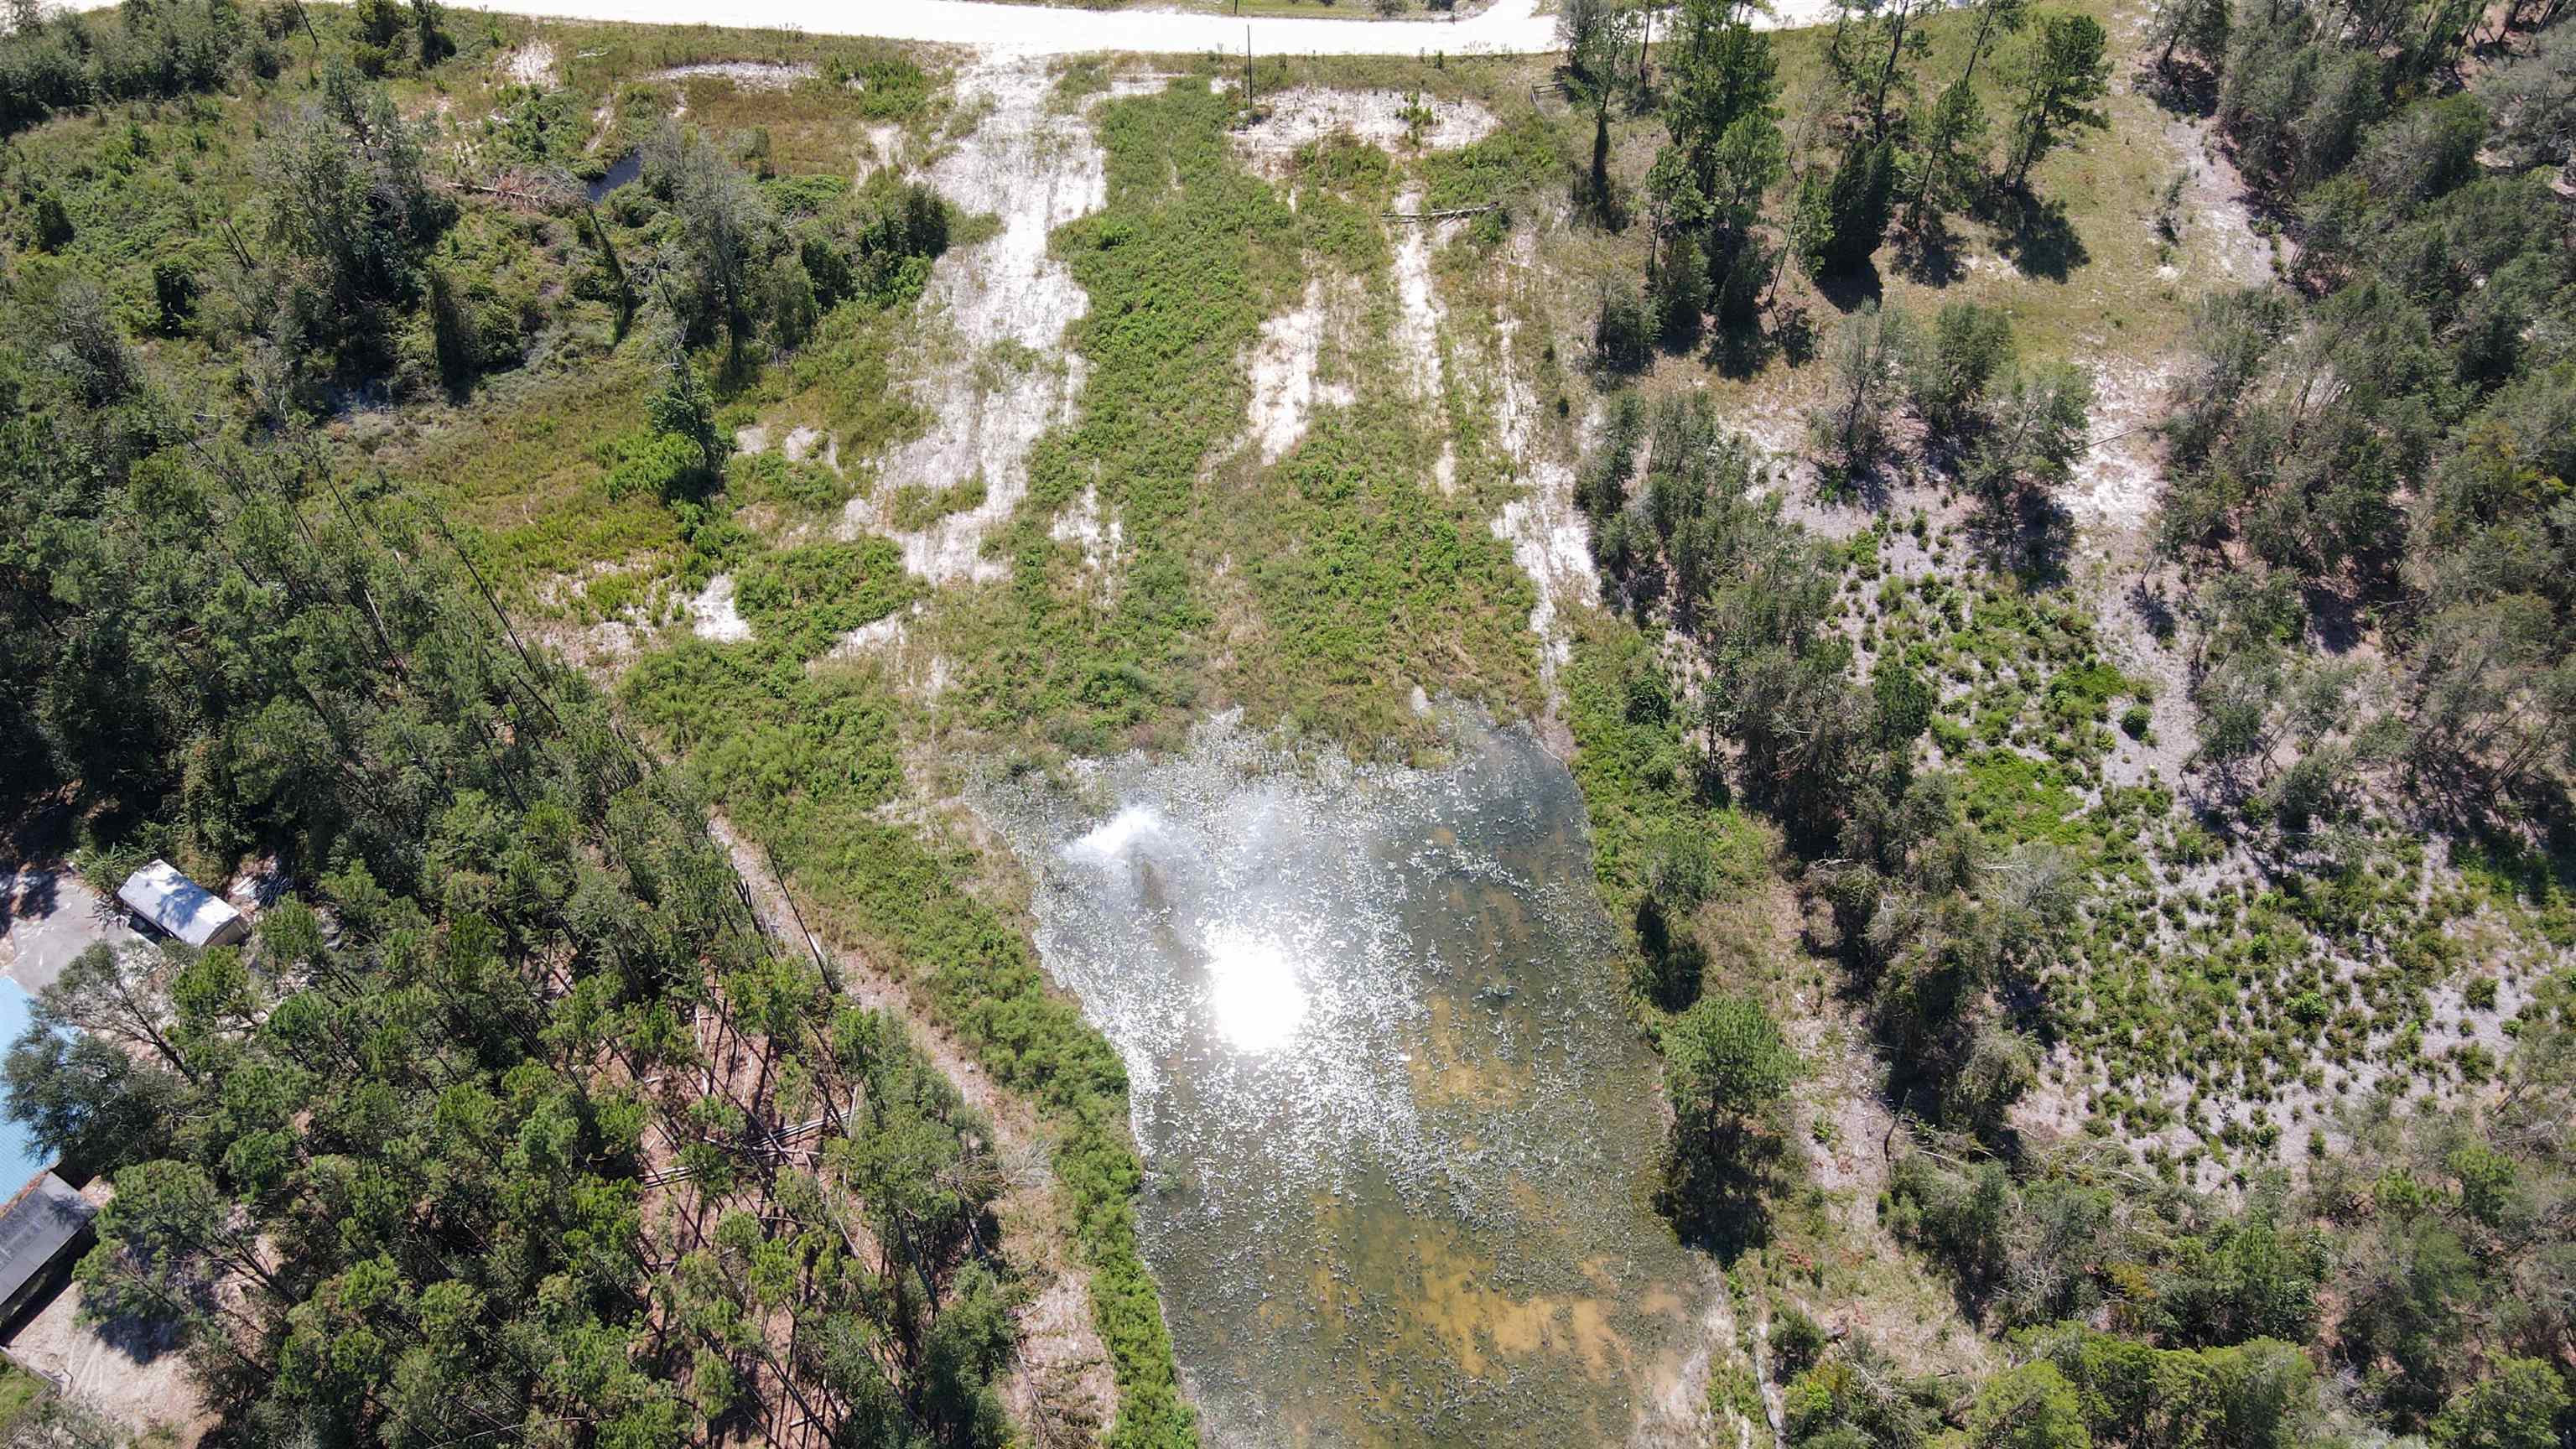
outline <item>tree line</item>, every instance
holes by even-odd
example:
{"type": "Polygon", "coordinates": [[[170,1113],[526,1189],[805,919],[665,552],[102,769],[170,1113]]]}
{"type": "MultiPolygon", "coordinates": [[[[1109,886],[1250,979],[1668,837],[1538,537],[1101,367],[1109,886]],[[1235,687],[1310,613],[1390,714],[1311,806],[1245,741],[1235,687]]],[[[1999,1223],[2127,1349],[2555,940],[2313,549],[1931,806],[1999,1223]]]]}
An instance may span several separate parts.
{"type": "MultiPolygon", "coordinates": [[[[1831,546],[1783,515],[1764,460],[1696,395],[1648,400],[1607,386],[1605,422],[1576,480],[1609,601],[1668,642],[1595,665],[1583,749],[1621,753],[1604,777],[1674,801],[1676,825],[1621,845],[1639,998],[1662,1041],[1677,1118],[1666,1204],[1684,1230],[1726,1247],[1761,1241],[1764,1198],[1791,1188],[1780,1102],[1799,1065],[1759,1006],[1725,991],[1691,923],[1719,878],[1690,813],[1740,803],[1777,822],[1807,911],[1805,943],[1840,964],[1918,1143],[1898,1156],[1880,1219],[1946,1273],[2009,1367],[1980,1386],[1909,1377],[1860,1335],[1830,1345],[1813,1324],[1774,1324],[1789,1440],[1797,1445],[2318,1443],[2552,1446],[2570,1442],[2565,973],[2543,969],[2495,1085],[2419,1102],[2366,1092],[2340,1111],[2303,1181],[2257,1173],[2233,1202],[2191,1194],[2114,1143],[2032,1150],[2008,1115],[2037,1077],[2049,984],[2100,929],[2097,874],[2116,853],[1999,827],[1965,734],[1940,735],[1942,681],[1838,619],[1846,569],[1877,537],[1831,546]]],[[[2566,855],[2575,699],[2567,624],[2568,163],[2576,42],[2554,8],[2177,0],[2157,7],[2138,54],[2142,85],[2172,109],[2211,115],[2284,259],[2282,280],[2204,303],[2170,419],[2160,541],[2185,588],[2158,628],[2184,644],[2197,740],[2191,770],[2231,808],[2304,920],[2370,950],[2338,893],[2367,892],[2367,826],[2393,810],[2548,874],[2566,855]],[[2385,646],[2384,662],[2345,652],[2356,635],[2385,646]]],[[[1977,5],[1958,74],[1920,77],[1922,8],[1893,3],[1846,15],[1828,42],[1826,103],[1785,125],[1766,45],[1741,12],[1683,5],[1659,38],[1660,84],[1642,88],[1637,33],[1611,6],[1567,6],[1568,62],[1598,139],[1576,197],[1619,223],[1606,124],[1616,102],[1656,109],[1667,139],[1644,186],[1649,283],[1605,293],[1594,340],[1607,380],[1716,328],[1720,366],[1788,261],[1832,289],[1895,238],[1911,266],[1962,210],[2011,224],[2048,149],[2099,123],[2112,59],[2094,21],[1977,5]],[[1982,105],[2007,96],[1999,148],[1982,105]]],[[[1973,555],[2031,585],[2054,581],[2070,530],[2057,496],[2086,445],[2091,388],[2076,368],[2022,362],[2008,318],[1963,302],[1925,318],[1860,300],[1840,327],[1806,440],[1823,488],[1869,502],[1900,459],[1968,495],[1973,555]]],[[[2059,684],[2033,659],[2023,681],[2058,708],[2059,684]]]]}

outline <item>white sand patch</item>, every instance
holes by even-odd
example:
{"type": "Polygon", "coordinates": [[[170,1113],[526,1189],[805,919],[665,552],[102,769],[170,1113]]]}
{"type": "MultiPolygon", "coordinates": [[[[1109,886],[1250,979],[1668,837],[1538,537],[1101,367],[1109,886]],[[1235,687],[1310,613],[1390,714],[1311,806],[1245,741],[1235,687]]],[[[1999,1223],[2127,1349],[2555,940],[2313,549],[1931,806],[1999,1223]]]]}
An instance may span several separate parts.
{"type": "MultiPolygon", "coordinates": [[[[1539,403],[1523,369],[1514,365],[1514,351],[1523,324],[1508,301],[1498,304],[1495,331],[1497,350],[1495,372],[1500,384],[1496,410],[1500,440],[1526,487],[1524,496],[1509,503],[1490,526],[1495,537],[1511,545],[1516,562],[1531,579],[1538,595],[1530,616],[1531,630],[1539,637],[1539,677],[1553,708],[1558,695],[1557,670],[1571,659],[1571,639],[1557,621],[1561,608],[1598,602],[1599,581],[1592,562],[1586,521],[1573,500],[1575,478],[1570,464],[1556,458],[1535,456],[1539,403]]],[[[1536,282],[1535,235],[1525,231],[1516,237],[1509,262],[1517,291],[1536,282]]]]}
{"type": "Polygon", "coordinates": [[[688,607],[693,631],[698,637],[718,642],[740,642],[753,636],[751,626],[739,611],[735,596],[735,579],[727,573],[714,576],[703,591],[689,601],[688,607]]]}
{"type": "Polygon", "coordinates": [[[2186,179],[2177,212],[2184,220],[2180,242],[2183,261],[2177,271],[2190,271],[2213,285],[2252,285],[2270,281],[2274,275],[2272,243],[2256,232],[2247,191],[2234,167],[2218,156],[2214,136],[2207,127],[2178,119],[2167,122],[2164,135],[2174,148],[2186,179]]]}
{"type": "Polygon", "coordinates": [[[541,89],[552,89],[557,83],[556,67],[557,53],[552,43],[541,40],[533,40],[503,55],[499,63],[499,71],[510,83],[541,89]]]}
{"type": "Polygon", "coordinates": [[[955,677],[952,664],[932,651],[917,629],[930,610],[927,601],[917,600],[904,609],[842,634],[825,654],[806,664],[809,674],[836,667],[873,667],[884,682],[909,699],[927,703],[946,690],[955,677]]]}
{"type": "Polygon", "coordinates": [[[613,675],[640,652],[642,642],[637,627],[622,620],[606,620],[556,640],[558,647],[576,666],[594,674],[605,673],[613,675]]]}
{"type": "MultiPolygon", "coordinates": [[[[1442,376],[1439,336],[1445,312],[1434,287],[1432,272],[1432,240],[1425,225],[1403,223],[1397,227],[1394,266],[1400,308],[1394,339],[1408,370],[1408,380],[1417,399],[1433,401],[1440,397],[1442,376]]],[[[1399,212],[1419,212],[1423,197],[1417,192],[1404,195],[1395,206],[1399,212]]]]}
{"type": "MultiPolygon", "coordinates": [[[[1496,304],[1494,329],[1497,355],[1493,360],[1501,388],[1497,401],[1497,419],[1503,447],[1517,459],[1530,446],[1538,406],[1527,380],[1512,367],[1512,356],[1523,321],[1513,314],[1510,298],[1496,304]]],[[[1518,284],[1525,286],[1536,270],[1536,236],[1527,230],[1515,231],[1505,265],[1509,272],[1519,272],[1518,284]]]]}
{"type": "Polygon", "coordinates": [[[1418,149],[1440,151],[1461,148],[1491,133],[1498,123],[1492,113],[1474,100],[1442,100],[1390,90],[1346,91],[1303,86],[1256,98],[1263,117],[1257,124],[1234,133],[1235,146],[1265,167],[1274,169],[1299,148],[1327,136],[1346,132],[1398,155],[1418,149]]]}
{"type": "Polygon", "coordinates": [[[1048,252],[1051,231],[1097,209],[1106,201],[1103,156],[1082,116],[1049,111],[1050,71],[1045,62],[1024,56],[985,56],[959,73],[956,89],[961,108],[985,108],[984,120],[941,159],[930,177],[940,191],[966,211],[997,213],[1003,225],[996,236],[940,264],[920,305],[924,321],[943,316],[958,345],[938,350],[908,387],[935,419],[926,434],[883,459],[881,498],[907,484],[944,489],[982,472],[986,485],[985,501],[910,533],[893,530],[873,504],[854,499],[846,516],[848,529],[882,531],[901,545],[907,570],[936,583],[1006,577],[1007,564],[981,556],[984,537],[1013,513],[1026,493],[1029,449],[1045,430],[1070,420],[1083,375],[1082,360],[1062,346],[1066,327],[1087,310],[1087,299],[1065,266],[1048,252]],[[1006,339],[1063,365],[1011,369],[979,380],[975,360],[1006,339]]]}
{"type": "Polygon", "coordinates": [[[2159,507],[2161,467],[2154,424],[2163,414],[2172,375],[2170,366],[2143,366],[2115,361],[2093,362],[2094,403],[2089,417],[2089,449],[2075,464],[2074,475],[2062,500],[2079,523],[2090,528],[2132,533],[2150,525],[2159,507]]]}
{"type": "Polygon", "coordinates": [[[1124,556],[1123,522],[1113,516],[1105,519],[1096,485],[1087,485],[1081,495],[1056,517],[1049,529],[1051,539],[1076,544],[1082,551],[1086,576],[1092,581],[1099,602],[1105,607],[1114,601],[1117,569],[1124,556]]]}
{"type": "Polygon", "coordinates": [[[1541,681],[1553,692],[1556,670],[1571,659],[1570,639],[1556,621],[1561,603],[1596,602],[1598,583],[1593,571],[1586,527],[1571,505],[1573,474],[1565,465],[1551,461],[1538,463],[1527,475],[1530,496],[1507,503],[1490,527],[1495,536],[1511,545],[1515,560],[1537,588],[1538,598],[1529,618],[1532,631],[1539,636],[1541,681]]]}
{"type": "Polygon", "coordinates": [[[671,67],[651,74],[645,79],[683,82],[693,79],[722,79],[730,81],[737,90],[775,92],[791,89],[801,81],[813,78],[819,73],[811,63],[791,63],[740,61],[694,63],[671,67]]]}
{"type": "Polygon", "coordinates": [[[1260,339],[1253,345],[1247,364],[1252,386],[1249,414],[1251,432],[1265,464],[1276,462],[1300,442],[1318,406],[1350,406],[1356,397],[1347,383],[1318,380],[1327,321],[1323,279],[1310,276],[1298,305],[1262,323],[1260,339]]]}
{"type": "Polygon", "coordinates": [[[843,634],[826,654],[828,658],[843,659],[881,652],[898,653],[910,637],[907,613],[899,611],[843,634]]]}
{"type": "Polygon", "coordinates": [[[890,169],[900,172],[902,168],[904,132],[896,123],[880,123],[867,129],[867,145],[857,164],[854,180],[863,182],[876,171],[890,169]]]}

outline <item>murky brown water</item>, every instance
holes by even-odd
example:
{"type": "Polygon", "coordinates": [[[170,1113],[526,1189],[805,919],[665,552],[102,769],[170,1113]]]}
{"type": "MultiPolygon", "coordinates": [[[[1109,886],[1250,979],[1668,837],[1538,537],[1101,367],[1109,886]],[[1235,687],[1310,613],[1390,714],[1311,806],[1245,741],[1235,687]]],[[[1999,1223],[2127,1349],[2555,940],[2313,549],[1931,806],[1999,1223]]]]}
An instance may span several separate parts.
{"type": "Polygon", "coordinates": [[[1126,1055],[1150,1180],[1140,1215],[1185,1375],[1214,1445],[1599,1445],[1652,1437],[1683,1377],[1712,1280],[1645,1203],[1658,1128],[1652,1061],[1619,1007],[1609,928],[1592,893],[1580,798],[1568,774],[1524,733],[1462,722],[1453,765],[1437,770],[1296,767],[1228,726],[1210,726],[1187,757],[1087,765],[1077,792],[1024,784],[997,791],[985,806],[1032,870],[1044,961],[1126,1055]]]}

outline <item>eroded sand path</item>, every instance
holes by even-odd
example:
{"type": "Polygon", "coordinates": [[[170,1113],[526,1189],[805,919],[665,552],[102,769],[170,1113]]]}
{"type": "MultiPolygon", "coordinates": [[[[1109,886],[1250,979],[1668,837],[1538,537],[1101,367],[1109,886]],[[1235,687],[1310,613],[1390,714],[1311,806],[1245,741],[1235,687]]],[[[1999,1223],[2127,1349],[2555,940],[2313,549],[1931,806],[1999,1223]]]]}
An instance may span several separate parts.
{"type": "Polygon", "coordinates": [[[982,540],[1011,516],[1027,492],[1029,452],[1047,429],[1069,420],[1082,383],[1082,358],[1065,346],[1065,330],[1087,309],[1087,299],[1064,263],[1049,253],[1049,234],[1101,206],[1106,198],[1103,154],[1081,114],[1048,108],[1054,78],[1046,61],[1020,53],[981,56],[957,75],[960,104],[986,110],[982,122],[932,168],[929,180],[962,211],[999,216],[1001,231],[940,265],[921,304],[925,317],[944,316],[949,344],[928,370],[908,383],[934,420],[928,432],[885,457],[878,490],[849,504],[849,528],[886,533],[901,545],[907,570],[934,583],[999,578],[1006,566],[982,555],[982,540]],[[912,531],[891,528],[885,510],[900,489],[948,490],[982,477],[983,499],[912,531]]]}

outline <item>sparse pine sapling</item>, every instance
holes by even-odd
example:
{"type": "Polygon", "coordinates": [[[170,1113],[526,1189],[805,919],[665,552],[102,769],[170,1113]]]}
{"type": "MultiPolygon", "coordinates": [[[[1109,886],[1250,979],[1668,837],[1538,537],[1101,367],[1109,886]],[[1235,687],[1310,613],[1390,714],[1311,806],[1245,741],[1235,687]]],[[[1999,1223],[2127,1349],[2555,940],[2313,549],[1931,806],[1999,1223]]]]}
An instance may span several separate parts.
{"type": "Polygon", "coordinates": [[[2110,65],[2107,55],[2107,35],[2099,21],[2082,14],[2054,14],[2041,19],[2018,68],[2010,160],[2004,184],[2016,189],[2026,186],[2030,170],[2076,128],[2108,129],[2107,114],[2092,104],[2107,94],[2110,65]]]}

